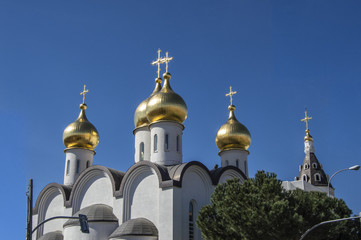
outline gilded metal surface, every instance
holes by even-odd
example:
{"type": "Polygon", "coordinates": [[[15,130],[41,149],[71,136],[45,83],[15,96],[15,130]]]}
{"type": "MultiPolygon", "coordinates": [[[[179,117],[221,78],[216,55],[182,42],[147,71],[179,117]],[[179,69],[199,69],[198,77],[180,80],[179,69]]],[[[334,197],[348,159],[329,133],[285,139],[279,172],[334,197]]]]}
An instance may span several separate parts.
{"type": "Polygon", "coordinates": [[[311,131],[307,130],[306,131],[306,136],[304,138],[305,141],[313,141],[313,139],[309,132],[311,131]]]}
{"type": "Polygon", "coordinates": [[[166,52],[166,57],[165,57],[161,60],[163,60],[164,63],[165,61],[166,67],[166,72],[168,72],[168,64],[172,59],[173,61],[173,57],[169,57],[168,54],[168,52],[166,52]]]}
{"type": "Polygon", "coordinates": [[[150,96],[139,104],[134,114],[134,124],[136,128],[146,126],[150,123],[149,122],[147,118],[146,112],[148,100],[154,95],[160,91],[162,87],[161,86],[162,81],[161,78],[157,78],[155,88],[150,96]]]}
{"type": "Polygon", "coordinates": [[[170,121],[175,121],[181,123],[183,123],[187,117],[188,110],[186,104],[182,98],[176,93],[172,89],[170,85],[169,81],[171,77],[170,73],[166,72],[163,76],[165,80],[164,84],[160,92],[151,97],[148,101],[146,110],[146,114],[148,119],[150,123],[157,121],[167,120],[170,121]]]}
{"type": "Polygon", "coordinates": [[[159,79],[160,77],[160,69],[161,71],[160,67],[160,64],[163,64],[164,62],[164,61],[160,56],[161,51],[162,50],[158,49],[158,59],[152,62],[151,64],[153,65],[157,65],[158,66],[157,75],[159,79]]]}
{"type": "Polygon", "coordinates": [[[85,104],[85,97],[86,93],[90,92],[88,91],[90,90],[86,90],[86,86],[84,83],[84,90],[79,94],[82,95],[83,95],[83,104],[85,104]]]}
{"type": "Polygon", "coordinates": [[[68,149],[73,148],[82,148],[92,150],[98,145],[99,141],[99,135],[97,129],[88,120],[85,113],[85,109],[87,108],[86,104],[81,104],[80,106],[81,110],[79,115],[77,119],[66,127],[63,134],[63,140],[64,144],[68,149]]]}
{"type": "Polygon", "coordinates": [[[309,130],[308,121],[312,119],[312,117],[309,117],[307,114],[307,108],[305,108],[305,118],[300,120],[303,121],[306,123],[306,136],[304,138],[305,141],[313,141],[313,139],[311,135],[309,133],[310,131],[309,130]]]}
{"type": "Polygon", "coordinates": [[[228,108],[230,112],[229,117],[226,123],[220,127],[217,133],[216,140],[217,147],[221,150],[219,151],[234,149],[238,149],[247,150],[251,143],[251,137],[250,133],[246,127],[237,120],[234,113],[235,107],[234,105],[230,105],[228,108]]]}
{"type": "Polygon", "coordinates": [[[225,95],[230,97],[230,105],[233,105],[233,95],[234,95],[238,92],[236,91],[232,91],[232,86],[230,86],[230,92],[227,94],[225,95]]]}

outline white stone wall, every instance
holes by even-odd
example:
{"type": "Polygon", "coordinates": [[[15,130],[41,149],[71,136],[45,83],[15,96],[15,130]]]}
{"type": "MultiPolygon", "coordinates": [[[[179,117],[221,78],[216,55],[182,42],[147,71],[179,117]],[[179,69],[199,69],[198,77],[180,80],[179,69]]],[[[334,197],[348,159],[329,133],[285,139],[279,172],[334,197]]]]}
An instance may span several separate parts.
{"type": "MultiPolygon", "coordinates": [[[[328,194],[328,188],[326,185],[325,187],[321,186],[315,186],[309,183],[302,180],[297,180],[299,181],[283,181],[282,183],[282,187],[287,190],[296,190],[297,188],[302,190],[305,191],[315,191],[322,192],[328,194]]],[[[330,195],[333,196],[334,196],[334,189],[330,188],[330,195]]]]}
{"type": "Polygon", "coordinates": [[[88,167],[92,166],[93,165],[93,161],[94,151],[89,150],[85,149],[75,148],[77,149],[69,149],[65,150],[66,156],[65,164],[64,177],[64,185],[73,186],[76,180],[82,171],[86,169],[87,162],[89,162],[88,167]],[[77,162],[79,159],[79,171],[77,171],[77,162]],[[69,163],[69,168],[68,166],[69,163]],[[66,171],[69,170],[68,172],[66,171]]]}
{"type": "Polygon", "coordinates": [[[74,214],[80,210],[88,206],[95,204],[104,204],[113,207],[114,200],[112,183],[108,175],[104,171],[97,169],[93,169],[87,173],[87,175],[82,178],[77,184],[73,194],[72,203],[73,208],[72,209],[72,214],[74,214]]]}
{"type": "Polygon", "coordinates": [[[150,137],[150,131],[148,128],[148,126],[144,127],[142,127],[135,130],[134,129],[135,141],[135,148],[134,159],[135,163],[139,162],[140,160],[140,145],[142,141],[144,144],[144,160],[149,161],[150,161],[151,148],[150,137]]]}
{"type": "Polygon", "coordinates": [[[163,165],[173,165],[182,163],[182,137],[183,125],[176,122],[163,121],[161,122],[157,122],[150,125],[151,139],[151,158],[150,156],[151,162],[163,165]],[[154,136],[157,135],[157,151],[154,150],[154,136]],[[166,135],[168,135],[168,149],[166,149],[165,142],[166,135]],[[177,149],[177,135],[178,137],[178,152],[177,149]]]}
{"type": "Polygon", "coordinates": [[[209,204],[211,194],[214,190],[211,180],[207,172],[202,168],[198,166],[190,166],[186,171],[183,178],[182,186],[181,191],[177,192],[181,196],[176,196],[174,200],[177,207],[180,208],[181,218],[177,216],[179,220],[175,221],[175,225],[181,226],[181,236],[174,236],[174,240],[189,239],[189,205],[192,201],[194,208],[194,240],[201,239],[201,234],[200,230],[196,227],[195,223],[197,215],[200,210],[205,204],[209,204]],[[181,202],[177,203],[177,199],[181,199],[181,202]],[[179,222],[181,219],[181,223],[179,222]]]}
{"type": "Polygon", "coordinates": [[[248,178],[248,158],[249,152],[245,150],[233,149],[229,150],[222,151],[218,154],[221,156],[221,166],[224,167],[229,166],[233,166],[237,167],[237,160],[238,162],[238,167],[248,178]]]}
{"type": "Polygon", "coordinates": [[[89,225],[89,233],[82,233],[80,230],[80,226],[69,226],[65,227],[63,232],[64,240],[108,240],[109,235],[118,227],[118,223],[110,222],[90,222],[89,225]]]}
{"type": "Polygon", "coordinates": [[[304,146],[304,153],[306,154],[310,153],[314,153],[315,151],[313,141],[305,141],[304,146]]]}

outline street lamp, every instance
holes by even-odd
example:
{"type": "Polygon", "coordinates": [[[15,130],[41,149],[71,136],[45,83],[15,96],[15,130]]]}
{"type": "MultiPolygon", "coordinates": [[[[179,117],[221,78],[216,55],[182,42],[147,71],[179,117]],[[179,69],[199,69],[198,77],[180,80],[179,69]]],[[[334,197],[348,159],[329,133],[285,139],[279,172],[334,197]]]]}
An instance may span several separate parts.
{"type": "Polygon", "coordinates": [[[350,170],[359,170],[360,168],[360,166],[358,165],[354,165],[354,166],[344,169],[342,169],[334,173],[331,177],[328,182],[328,196],[330,196],[330,184],[333,177],[337,174],[343,171],[350,170]]]}

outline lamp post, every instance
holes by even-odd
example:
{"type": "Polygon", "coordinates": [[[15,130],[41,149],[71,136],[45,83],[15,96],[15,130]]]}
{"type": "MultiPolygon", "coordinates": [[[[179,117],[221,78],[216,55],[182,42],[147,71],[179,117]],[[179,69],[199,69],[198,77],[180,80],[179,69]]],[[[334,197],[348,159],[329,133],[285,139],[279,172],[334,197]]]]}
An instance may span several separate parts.
{"type": "Polygon", "coordinates": [[[333,177],[337,174],[343,171],[350,170],[359,170],[360,168],[360,166],[358,165],[354,165],[354,166],[344,169],[342,169],[334,173],[331,177],[328,182],[328,196],[330,196],[330,184],[333,177]]]}

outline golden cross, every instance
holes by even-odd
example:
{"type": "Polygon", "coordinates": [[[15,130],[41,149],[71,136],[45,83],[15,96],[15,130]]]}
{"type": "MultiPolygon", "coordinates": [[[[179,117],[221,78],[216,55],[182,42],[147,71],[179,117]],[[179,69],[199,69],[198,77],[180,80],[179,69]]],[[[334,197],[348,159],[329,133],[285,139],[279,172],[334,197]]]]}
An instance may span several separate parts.
{"type": "Polygon", "coordinates": [[[159,79],[160,77],[160,64],[164,63],[163,59],[161,59],[160,55],[161,51],[162,50],[158,49],[158,58],[157,60],[152,62],[151,64],[154,65],[156,65],[157,63],[158,67],[158,71],[157,69],[158,77],[159,79]]]}
{"type": "Polygon", "coordinates": [[[168,72],[168,63],[174,58],[172,57],[168,57],[168,52],[166,52],[166,57],[162,59],[164,63],[165,61],[166,65],[166,72],[168,72]]]}
{"type": "Polygon", "coordinates": [[[84,85],[84,89],[83,92],[80,93],[80,95],[83,95],[83,105],[85,102],[85,94],[89,92],[88,88],[86,91],[86,85],[84,85]]]}
{"type": "Polygon", "coordinates": [[[309,130],[308,125],[308,121],[312,119],[312,117],[307,116],[307,108],[305,108],[305,118],[300,120],[306,122],[306,131],[309,130]]]}
{"type": "Polygon", "coordinates": [[[233,100],[233,95],[234,95],[238,92],[236,91],[232,91],[232,86],[230,86],[230,91],[227,95],[226,93],[226,96],[230,96],[230,104],[233,105],[233,102],[232,104],[233,100]]]}

